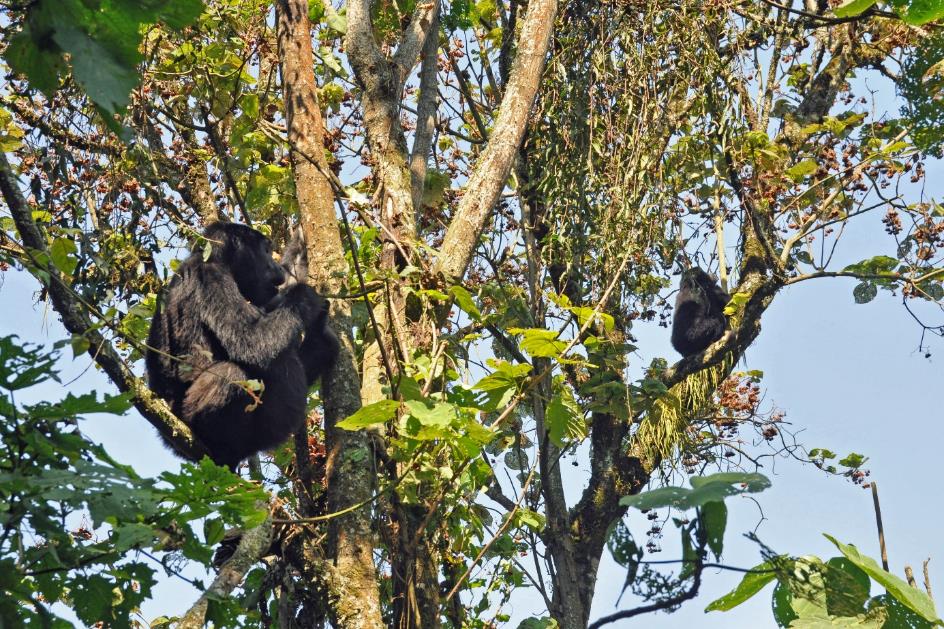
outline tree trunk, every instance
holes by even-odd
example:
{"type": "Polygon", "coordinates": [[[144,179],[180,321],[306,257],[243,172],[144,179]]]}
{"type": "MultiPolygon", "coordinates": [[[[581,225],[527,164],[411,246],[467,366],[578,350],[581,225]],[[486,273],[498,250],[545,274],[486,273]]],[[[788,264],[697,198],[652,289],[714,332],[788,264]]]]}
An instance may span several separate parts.
{"type": "MultiPolygon", "coordinates": [[[[276,4],[279,49],[289,141],[292,148],[292,162],[298,202],[310,260],[319,262],[308,266],[310,278],[319,289],[337,293],[345,285],[348,272],[323,148],[324,127],[313,68],[313,56],[307,0],[279,0],[276,4]]],[[[355,363],[350,304],[339,300],[332,304],[331,321],[342,347],[336,364],[322,384],[325,412],[325,428],[328,457],[326,473],[329,510],[336,512],[367,501],[374,492],[375,476],[371,465],[372,453],[366,434],[337,429],[334,424],[361,408],[360,389],[355,363]]],[[[329,549],[335,566],[327,579],[330,605],[336,624],[346,627],[382,627],[377,569],[373,562],[373,535],[369,507],[363,507],[330,521],[329,549]]]]}

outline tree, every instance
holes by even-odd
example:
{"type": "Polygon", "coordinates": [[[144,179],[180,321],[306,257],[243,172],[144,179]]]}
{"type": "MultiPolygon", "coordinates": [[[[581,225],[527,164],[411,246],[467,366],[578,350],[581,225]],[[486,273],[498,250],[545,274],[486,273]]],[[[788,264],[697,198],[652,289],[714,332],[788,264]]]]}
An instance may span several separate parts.
{"type": "MultiPolygon", "coordinates": [[[[896,292],[919,325],[921,350],[941,326],[943,211],[911,187],[924,179],[926,156],[939,154],[937,78],[942,52],[932,6],[851,2],[833,12],[809,4],[651,3],[557,2],[399,3],[216,0],[126,5],[41,1],[8,7],[5,59],[12,74],[2,104],[0,262],[33,274],[69,334],[74,355],[88,354],[150,424],[197,457],[202,450],[187,428],[146,387],[139,364],[149,319],[181,245],[201,248],[200,227],[215,220],[248,221],[283,245],[296,215],[307,239],[311,284],[332,299],[332,324],[343,344],[340,360],[316,397],[306,432],[249,470],[257,489],[206,462],[130,492],[149,506],[114,515],[66,495],[57,512],[90,511],[94,529],[111,532],[102,549],[54,530],[74,548],[72,555],[22,560],[21,540],[42,534],[13,475],[0,482],[0,492],[20,515],[4,519],[0,550],[20,583],[2,586],[19,618],[50,618],[49,601],[67,602],[84,622],[128,623],[140,598],[105,597],[112,588],[153,580],[156,560],[166,567],[176,552],[206,565],[227,524],[250,530],[180,626],[268,623],[376,627],[490,626],[484,616],[527,582],[545,599],[549,619],[533,619],[532,626],[586,627],[601,555],[635,556],[635,543],[618,527],[633,496],[671,467],[697,475],[709,469],[750,467],[752,458],[726,456],[738,432],[756,430],[763,444],[774,444],[784,430],[778,415],[759,411],[760,372],[736,370],[772,301],[791,284],[856,277],[855,302],[868,303],[880,289],[896,292]],[[731,295],[728,333],[704,352],[671,364],[659,358],[631,379],[635,326],[668,321],[673,272],[693,264],[715,269],[731,295]],[[832,263],[846,226],[878,213],[896,251],[839,268],[832,263]],[[876,120],[859,101],[855,74],[868,71],[889,78],[900,91],[901,117],[876,120]],[[180,503],[202,483],[250,498],[224,508],[208,493],[185,512],[156,509],[164,490],[180,503]],[[565,500],[565,460],[586,457],[590,470],[577,501],[565,500]],[[152,559],[119,582],[102,582],[140,556],[152,559]],[[93,590],[97,607],[79,601],[73,581],[93,590]],[[188,523],[206,516],[202,540],[188,523]]],[[[51,416],[50,439],[72,434],[76,456],[51,458],[41,467],[79,478],[87,460],[115,464],[68,426],[76,415],[101,409],[90,403],[51,416]]],[[[672,607],[699,582],[708,545],[688,526],[691,565],[667,591],[651,593],[655,609],[672,607]]],[[[16,430],[3,440],[12,453],[41,447],[16,430]]],[[[861,483],[861,458],[848,457],[843,469],[861,483]]],[[[25,350],[10,340],[3,358],[14,362],[25,350]]],[[[32,456],[4,464],[17,474],[32,456]]],[[[121,468],[120,483],[134,484],[133,470],[121,468]]]]}

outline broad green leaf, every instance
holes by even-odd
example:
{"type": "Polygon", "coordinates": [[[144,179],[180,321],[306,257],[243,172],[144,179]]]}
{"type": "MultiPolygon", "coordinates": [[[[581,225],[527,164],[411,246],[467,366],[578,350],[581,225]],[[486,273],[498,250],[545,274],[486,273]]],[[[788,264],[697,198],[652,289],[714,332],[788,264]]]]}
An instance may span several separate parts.
{"type": "Polygon", "coordinates": [[[925,620],[892,596],[888,594],[883,594],[872,598],[869,602],[869,608],[877,606],[883,607],[887,615],[887,619],[882,629],[932,629],[935,625],[925,620]]]}
{"type": "Polygon", "coordinates": [[[567,342],[558,339],[558,333],[553,331],[539,328],[510,328],[508,331],[513,334],[522,334],[521,348],[532,357],[541,357],[554,358],[559,357],[568,344],[567,342]]]}
{"type": "Polygon", "coordinates": [[[545,527],[546,519],[544,515],[528,509],[519,509],[515,515],[515,524],[519,526],[525,526],[536,532],[540,532],[545,527]]]}
{"type": "Polygon", "coordinates": [[[456,300],[456,304],[475,321],[481,320],[481,314],[479,310],[476,306],[471,295],[463,286],[455,285],[450,288],[450,292],[456,300]]]}
{"type": "Polygon", "coordinates": [[[75,243],[71,238],[61,237],[55,239],[49,247],[49,252],[53,263],[59,271],[68,276],[72,274],[76,267],[78,261],[76,255],[77,251],[77,247],[75,243]]]}
{"type": "Polygon", "coordinates": [[[381,400],[367,406],[363,407],[345,419],[337,423],[336,426],[345,430],[359,430],[372,425],[381,424],[391,420],[395,417],[400,402],[393,400],[381,400]]]}
{"type": "Polygon", "coordinates": [[[873,300],[877,295],[877,288],[876,284],[867,281],[863,281],[856,286],[853,291],[853,296],[856,304],[864,304],[873,300]]]}
{"type": "Polygon", "coordinates": [[[830,615],[837,616],[856,616],[864,612],[864,606],[869,597],[871,586],[871,581],[866,573],[845,557],[833,557],[826,562],[826,606],[830,615]]]}
{"type": "Polygon", "coordinates": [[[881,568],[873,558],[861,554],[855,546],[843,544],[828,534],[823,535],[835,545],[846,558],[884,587],[887,592],[920,616],[929,622],[936,623],[944,623],[938,616],[932,599],[924,592],[916,588],[912,588],[907,582],[881,568]]]}
{"type": "Polygon", "coordinates": [[[890,256],[880,255],[849,265],[842,270],[845,272],[858,273],[862,274],[873,275],[889,274],[895,269],[898,264],[898,260],[890,256]]]}
{"type": "Polygon", "coordinates": [[[583,413],[568,387],[562,387],[561,391],[555,394],[547,406],[545,412],[545,420],[550,439],[559,447],[564,447],[567,443],[583,440],[587,434],[586,424],[583,413]]]}
{"type": "Polygon", "coordinates": [[[707,535],[707,543],[709,548],[717,559],[720,559],[723,548],[723,539],[725,531],[727,518],[727,510],[726,505],[722,502],[709,502],[701,507],[700,519],[707,535]]]}
{"type": "Polygon", "coordinates": [[[816,161],[809,158],[798,163],[786,170],[786,175],[796,182],[802,181],[804,177],[811,174],[816,171],[818,165],[816,161]]]}
{"type": "Polygon", "coordinates": [[[744,305],[749,301],[750,294],[741,292],[743,293],[736,293],[732,295],[728,304],[724,308],[724,315],[731,316],[742,310],[744,305]]]}
{"type": "Polygon", "coordinates": [[[458,411],[456,407],[449,403],[435,402],[430,405],[418,400],[409,400],[404,402],[411,416],[416,418],[423,426],[440,428],[444,428],[450,426],[454,419],[458,418],[458,411]]]}
{"type": "Polygon", "coordinates": [[[792,621],[798,617],[792,606],[792,595],[788,584],[784,582],[778,581],[773,591],[771,604],[773,616],[776,623],[781,627],[789,627],[792,621]]]}
{"type": "Polygon", "coordinates": [[[921,25],[944,17],[944,3],[939,0],[910,0],[907,11],[905,11],[902,16],[905,22],[914,25],[921,25]]]}
{"type": "Polygon", "coordinates": [[[346,34],[347,26],[347,19],[346,14],[334,10],[330,4],[326,4],[325,7],[327,16],[326,21],[327,25],[333,30],[342,35],[346,34]]]}
{"type": "Polygon", "coordinates": [[[223,522],[220,518],[209,518],[204,521],[204,535],[207,544],[213,546],[223,540],[225,531],[225,526],[223,522]]]}
{"type": "Polygon", "coordinates": [[[841,18],[854,16],[862,13],[871,7],[876,4],[877,0],[845,0],[843,3],[833,9],[833,11],[836,16],[841,18]]]}
{"type": "Polygon", "coordinates": [[[693,489],[677,487],[666,487],[621,498],[620,504],[643,510],[671,507],[683,510],[699,507],[710,502],[723,501],[726,497],[743,493],[756,493],[770,487],[770,482],[763,474],[728,472],[690,478],[693,489]]]}
{"type": "Polygon", "coordinates": [[[773,569],[772,562],[764,562],[753,568],[751,572],[746,574],[736,588],[727,594],[710,603],[706,608],[705,612],[716,611],[728,611],[741,604],[755,595],[769,583],[777,578],[777,574],[773,569]]]}

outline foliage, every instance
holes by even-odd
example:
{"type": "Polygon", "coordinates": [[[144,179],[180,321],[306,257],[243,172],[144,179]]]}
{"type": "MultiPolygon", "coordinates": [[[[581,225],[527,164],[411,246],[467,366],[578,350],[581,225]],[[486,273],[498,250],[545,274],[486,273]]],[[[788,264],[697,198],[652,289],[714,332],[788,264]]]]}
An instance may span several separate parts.
{"type": "Polygon", "coordinates": [[[884,570],[872,559],[863,555],[853,546],[845,545],[827,534],[826,536],[843,554],[825,561],[812,555],[796,558],[772,557],[752,569],[734,590],[708,605],[705,611],[729,611],[759,593],[770,582],[776,581],[772,601],[774,618],[780,627],[848,626],[886,628],[910,627],[916,628],[937,626],[941,623],[930,596],[884,570]],[[873,581],[883,587],[887,593],[869,598],[873,581]]]}
{"type": "Polygon", "coordinates": [[[87,625],[103,622],[116,627],[132,627],[142,602],[150,596],[160,574],[185,560],[210,565],[211,546],[220,540],[225,525],[253,526],[265,516],[256,503],[266,497],[260,489],[205,460],[199,465],[186,465],[179,474],[166,473],[154,480],[141,477],[131,467],[117,462],[99,445],[91,442],[80,431],[84,416],[95,413],[124,414],[130,406],[127,396],[68,395],[59,401],[17,402],[38,389],[52,390],[51,382],[59,382],[54,366],[57,354],[19,343],[14,336],[0,337],[0,441],[0,618],[12,626],[28,625],[69,626],[57,604],[62,603],[87,625]],[[193,527],[203,520],[202,531],[193,527]]]}
{"type": "Polygon", "coordinates": [[[16,17],[23,28],[10,39],[3,56],[13,71],[25,75],[33,86],[50,96],[58,89],[60,82],[70,74],[104,113],[106,122],[113,122],[111,116],[122,111],[130,103],[130,93],[140,79],[136,66],[144,60],[140,50],[143,25],[161,22],[170,28],[179,30],[192,23],[202,11],[202,0],[88,3],[80,0],[40,0],[27,4],[24,12],[16,17]]]}

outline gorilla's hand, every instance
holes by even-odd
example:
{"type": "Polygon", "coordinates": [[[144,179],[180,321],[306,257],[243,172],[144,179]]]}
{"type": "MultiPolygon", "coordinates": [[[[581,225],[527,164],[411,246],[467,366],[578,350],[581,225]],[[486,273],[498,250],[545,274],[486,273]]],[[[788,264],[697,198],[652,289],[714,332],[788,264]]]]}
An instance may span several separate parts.
{"type": "Polygon", "coordinates": [[[285,297],[282,307],[288,308],[295,312],[303,322],[303,325],[306,329],[322,314],[323,306],[321,301],[313,289],[305,284],[297,284],[286,290],[285,297]]]}

